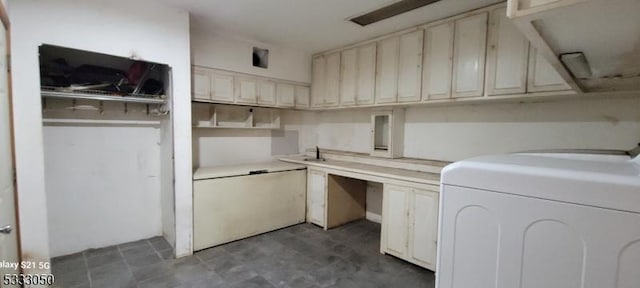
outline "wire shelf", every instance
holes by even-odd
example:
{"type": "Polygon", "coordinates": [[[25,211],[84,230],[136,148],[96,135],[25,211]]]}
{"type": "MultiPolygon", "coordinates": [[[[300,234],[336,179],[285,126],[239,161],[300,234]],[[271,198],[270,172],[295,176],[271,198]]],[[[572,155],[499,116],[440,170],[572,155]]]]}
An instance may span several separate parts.
{"type": "Polygon", "coordinates": [[[84,89],[86,90],[74,90],[69,88],[59,87],[55,87],[41,86],[41,96],[45,97],[67,99],[77,99],[101,101],[122,102],[129,103],[152,104],[165,104],[166,100],[163,95],[129,94],[119,94],[115,92],[96,90],[84,89]]]}

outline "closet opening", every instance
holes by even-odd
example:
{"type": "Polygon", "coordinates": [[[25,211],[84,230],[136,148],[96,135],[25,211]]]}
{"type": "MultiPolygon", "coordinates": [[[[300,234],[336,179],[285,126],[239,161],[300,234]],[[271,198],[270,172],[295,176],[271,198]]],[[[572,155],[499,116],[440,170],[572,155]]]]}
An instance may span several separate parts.
{"type": "Polygon", "coordinates": [[[50,45],[41,45],[39,49],[40,79],[42,100],[43,136],[45,160],[45,184],[50,253],[55,267],[55,257],[76,254],[86,257],[110,254],[124,256],[127,263],[137,257],[146,257],[145,261],[161,261],[163,257],[173,257],[175,241],[173,169],[173,134],[171,122],[171,67],[164,64],[50,45]],[[131,259],[124,253],[116,254],[134,246],[140,255],[132,254],[131,259]]]}

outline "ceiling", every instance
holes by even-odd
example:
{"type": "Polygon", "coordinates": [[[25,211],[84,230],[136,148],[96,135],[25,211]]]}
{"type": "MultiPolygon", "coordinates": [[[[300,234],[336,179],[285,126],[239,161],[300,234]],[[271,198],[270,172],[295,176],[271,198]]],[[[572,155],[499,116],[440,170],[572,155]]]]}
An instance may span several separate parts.
{"type": "Polygon", "coordinates": [[[324,51],[432,21],[496,3],[502,2],[505,0],[445,0],[363,27],[348,21],[346,19],[384,6],[398,0],[159,0],[169,5],[190,11],[192,29],[233,36],[275,45],[295,48],[311,53],[324,51]]]}

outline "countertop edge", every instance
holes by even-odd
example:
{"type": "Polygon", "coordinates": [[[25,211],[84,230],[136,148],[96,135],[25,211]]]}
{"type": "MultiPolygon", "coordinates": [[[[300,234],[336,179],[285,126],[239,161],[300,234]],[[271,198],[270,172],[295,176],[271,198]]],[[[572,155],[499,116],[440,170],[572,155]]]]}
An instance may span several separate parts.
{"type": "MultiPolygon", "coordinates": [[[[387,178],[391,179],[411,182],[423,184],[434,185],[440,185],[440,181],[435,181],[412,177],[401,176],[373,171],[364,170],[360,169],[347,167],[319,162],[314,162],[301,160],[293,158],[283,157],[279,158],[279,160],[284,162],[300,164],[308,166],[312,166],[331,169],[370,175],[378,177],[387,178]]],[[[427,174],[427,172],[417,172],[419,173],[423,173],[427,174]]],[[[400,168],[390,168],[395,169],[401,170],[400,168]]],[[[354,164],[360,164],[359,162],[354,164]]],[[[368,163],[363,165],[369,165],[368,163]]],[[[433,174],[438,174],[436,173],[430,173],[433,174]]]]}

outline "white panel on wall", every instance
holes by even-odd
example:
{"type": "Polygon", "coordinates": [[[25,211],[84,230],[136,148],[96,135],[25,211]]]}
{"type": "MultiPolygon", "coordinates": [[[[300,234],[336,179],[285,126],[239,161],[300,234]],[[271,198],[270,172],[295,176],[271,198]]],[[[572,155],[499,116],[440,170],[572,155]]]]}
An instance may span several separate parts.
{"type": "Polygon", "coordinates": [[[370,149],[370,111],[366,110],[359,110],[355,111],[330,111],[320,112],[314,122],[315,128],[316,144],[321,148],[364,153],[369,153],[370,149]]]}
{"type": "Polygon", "coordinates": [[[160,180],[160,130],[156,127],[96,127],[44,126],[44,140],[47,201],[51,256],[67,255],[87,249],[104,247],[157,236],[162,234],[160,180]]]}
{"type": "MultiPolygon", "coordinates": [[[[480,155],[505,153],[539,149],[562,148],[584,148],[629,149],[636,145],[640,137],[640,115],[636,112],[640,104],[640,97],[632,98],[600,99],[587,99],[534,103],[491,104],[438,107],[411,107],[406,110],[404,149],[404,156],[416,158],[455,161],[480,155]]],[[[315,127],[313,145],[306,145],[306,149],[318,145],[322,148],[368,153],[371,110],[354,110],[352,111],[327,111],[319,113],[316,118],[310,119],[315,127]]]]}
{"type": "Polygon", "coordinates": [[[312,54],[292,48],[278,46],[251,40],[241,39],[228,35],[223,35],[213,34],[208,31],[191,30],[191,44],[192,64],[195,65],[220,69],[268,77],[288,80],[309,83],[311,82],[311,64],[309,60],[312,54]],[[268,69],[253,67],[252,62],[252,54],[254,46],[269,49],[269,65],[268,69]]]}
{"type": "Polygon", "coordinates": [[[264,162],[273,160],[271,153],[271,130],[247,130],[225,129],[194,129],[193,134],[193,148],[194,158],[193,163],[194,167],[202,167],[264,162]]]}
{"type": "Polygon", "coordinates": [[[559,102],[513,104],[494,104],[488,105],[422,108],[418,107],[407,109],[405,116],[405,157],[409,157],[455,161],[480,155],[504,153],[540,149],[567,148],[629,149],[636,145],[640,137],[640,115],[636,112],[640,104],[640,98],[626,98],[590,100],[585,99],[559,102]]]}

